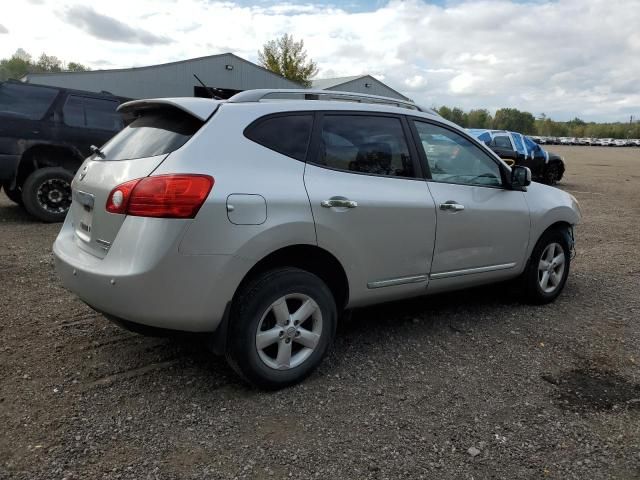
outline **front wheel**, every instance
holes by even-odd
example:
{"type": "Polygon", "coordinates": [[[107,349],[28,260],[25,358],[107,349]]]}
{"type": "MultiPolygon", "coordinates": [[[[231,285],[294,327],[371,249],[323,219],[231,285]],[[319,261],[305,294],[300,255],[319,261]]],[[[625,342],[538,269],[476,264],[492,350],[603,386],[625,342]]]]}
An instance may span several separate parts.
{"type": "Polygon", "coordinates": [[[337,314],[334,298],[325,283],[312,273],[295,268],[282,268],[261,274],[252,281],[240,292],[233,306],[230,321],[226,357],[232,368],[251,384],[263,388],[273,389],[282,388],[302,381],[317,367],[326,353],[335,335],[337,314]]]}
{"type": "Polygon", "coordinates": [[[524,298],[528,303],[537,304],[545,304],[554,301],[564,288],[569,272],[571,256],[567,231],[559,229],[553,229],[544,233],[535,246],[526,269],[523,275],[524,291],[524,298]]]}
{"type": "Polygon", "coordinates": [[[71,186],[71,182],[73,178],[73,174],[65,169],[60,167],[49,167],[40,169],[31,173],[24,183],[22,190],[22,198],[24,206],[29,213],[38,219],[45,222],[59,222],[63,221],[71,204],[72,197],[71,186]]]}

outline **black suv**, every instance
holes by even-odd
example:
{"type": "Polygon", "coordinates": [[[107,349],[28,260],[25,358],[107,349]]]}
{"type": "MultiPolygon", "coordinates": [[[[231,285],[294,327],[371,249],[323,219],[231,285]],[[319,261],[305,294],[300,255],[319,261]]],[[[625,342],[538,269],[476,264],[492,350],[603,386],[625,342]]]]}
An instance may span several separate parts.
{"type": "Polygon", "coordinates": [[[565,165],[562,157],[541,147],[532,138],[516,132],[501,130],[468,129],[469,132],[488,146],[509,165],[517,164],[530,168],[534,180],[550,185],[554,185],[561,180],[565,172],[565,165]]]}
{"type": "Polygon", "coordinates": [[[70,184],[75,172],[85,158],[90,155],[92,145],[101,146],[124,126],[122,116],[115,110],[125,99],[106,93],[97,93],[31,84],[10,80],[0,83],[0,183],[11,200],[23,205],[30,214],[43,221],[54,222],[63,220],[71,203],[71,191],[70,184]]]}

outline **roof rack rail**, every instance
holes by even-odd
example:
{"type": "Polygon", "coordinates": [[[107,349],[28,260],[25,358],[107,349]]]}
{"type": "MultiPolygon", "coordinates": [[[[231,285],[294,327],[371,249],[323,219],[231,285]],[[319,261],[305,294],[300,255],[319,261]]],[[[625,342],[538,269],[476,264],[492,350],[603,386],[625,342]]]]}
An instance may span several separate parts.
{"type": "Polygon", "coordinates": [[[436,114],[432,109],[421,107],[410,101],[381,96],[342,91],[331,91],[315,89],[255,89],[241,92],[228,99],[228,103],[235,103],[258,102],[262,100],[269,100],[269,97],[274,97],[270,100],[326,100],[347,101],[363,103],[389,105],[429,113],[436,114]]]}

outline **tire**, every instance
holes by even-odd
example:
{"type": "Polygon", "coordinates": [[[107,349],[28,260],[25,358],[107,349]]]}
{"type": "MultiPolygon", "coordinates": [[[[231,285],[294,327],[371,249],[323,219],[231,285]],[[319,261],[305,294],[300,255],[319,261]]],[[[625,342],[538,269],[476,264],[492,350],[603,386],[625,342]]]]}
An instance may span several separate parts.
{"type": "Polygon", "coordinates": [[[543,183],[547,184],[552,186],[557,184],[561,177],[560,169],[557,164],[551,163],[545,170],[543,176],[543,183]]]}
{"type": "Polygon", "coordinates": [[[266,389],[279,389],[298,383],[311,374],[320,363],[334,340],[337,320],[335,301],[329,289],[321,279],[309,272],[295,268],[281,268],[260,274],[240,291],[232,307],[226,352],[227,361],[242,378],[254,386],[266,389]],[[296,312],[302,315],[300,324],[294,324],[296,312]],[[259,331],[264,341],[264,348],[259,348],[259,331]],[[303,313],[301,305],[306,305],[303,313]]]}
{"type": "Polygon", "coordinates": [[[64,168],[58,167],[48,167],[37,170],[30,174],[24,183],[22,190],[22,198],[24,206],[31,215],[44,222],[59,222],[63,221],[68,211],[71,201],[71,182],[73,178],[73,174],[64,168]]]}
{"type": "Polygon", "coordinates": [[[568,232],[562,229],[551,229],[543,234],[534,248],[523,276],[523,291],[524,301],[531,304],[545,304],[554,301],[563,290],[569,273],[571,256],[568,232]],[[545,271],[545,263],[549,265],[545,271]]]}
{"type": "Polygon", "coordinates": [[[22,198],[22,192],[20,188],[16,188],[12,189],[9,187],[9,182],[2,185],[4,191],[6,195],[10,200],[19,205],[23,205],[22,198]]]}

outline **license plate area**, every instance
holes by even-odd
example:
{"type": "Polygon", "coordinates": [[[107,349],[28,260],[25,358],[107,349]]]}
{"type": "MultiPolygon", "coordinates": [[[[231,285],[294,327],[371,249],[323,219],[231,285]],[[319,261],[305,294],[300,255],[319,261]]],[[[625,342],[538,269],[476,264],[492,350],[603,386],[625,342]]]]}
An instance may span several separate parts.
{"type": "Polygon", "coordinates": [[[75,190],[73,193],[73,200],[76,201],[79,208],[76,209],[77,219],[76,217],[77,223],[76,233],[80,239],[86,242],[90,242],[91,238],[92,221],[95,199],[94,195],[83,191],[75,190]]]}

